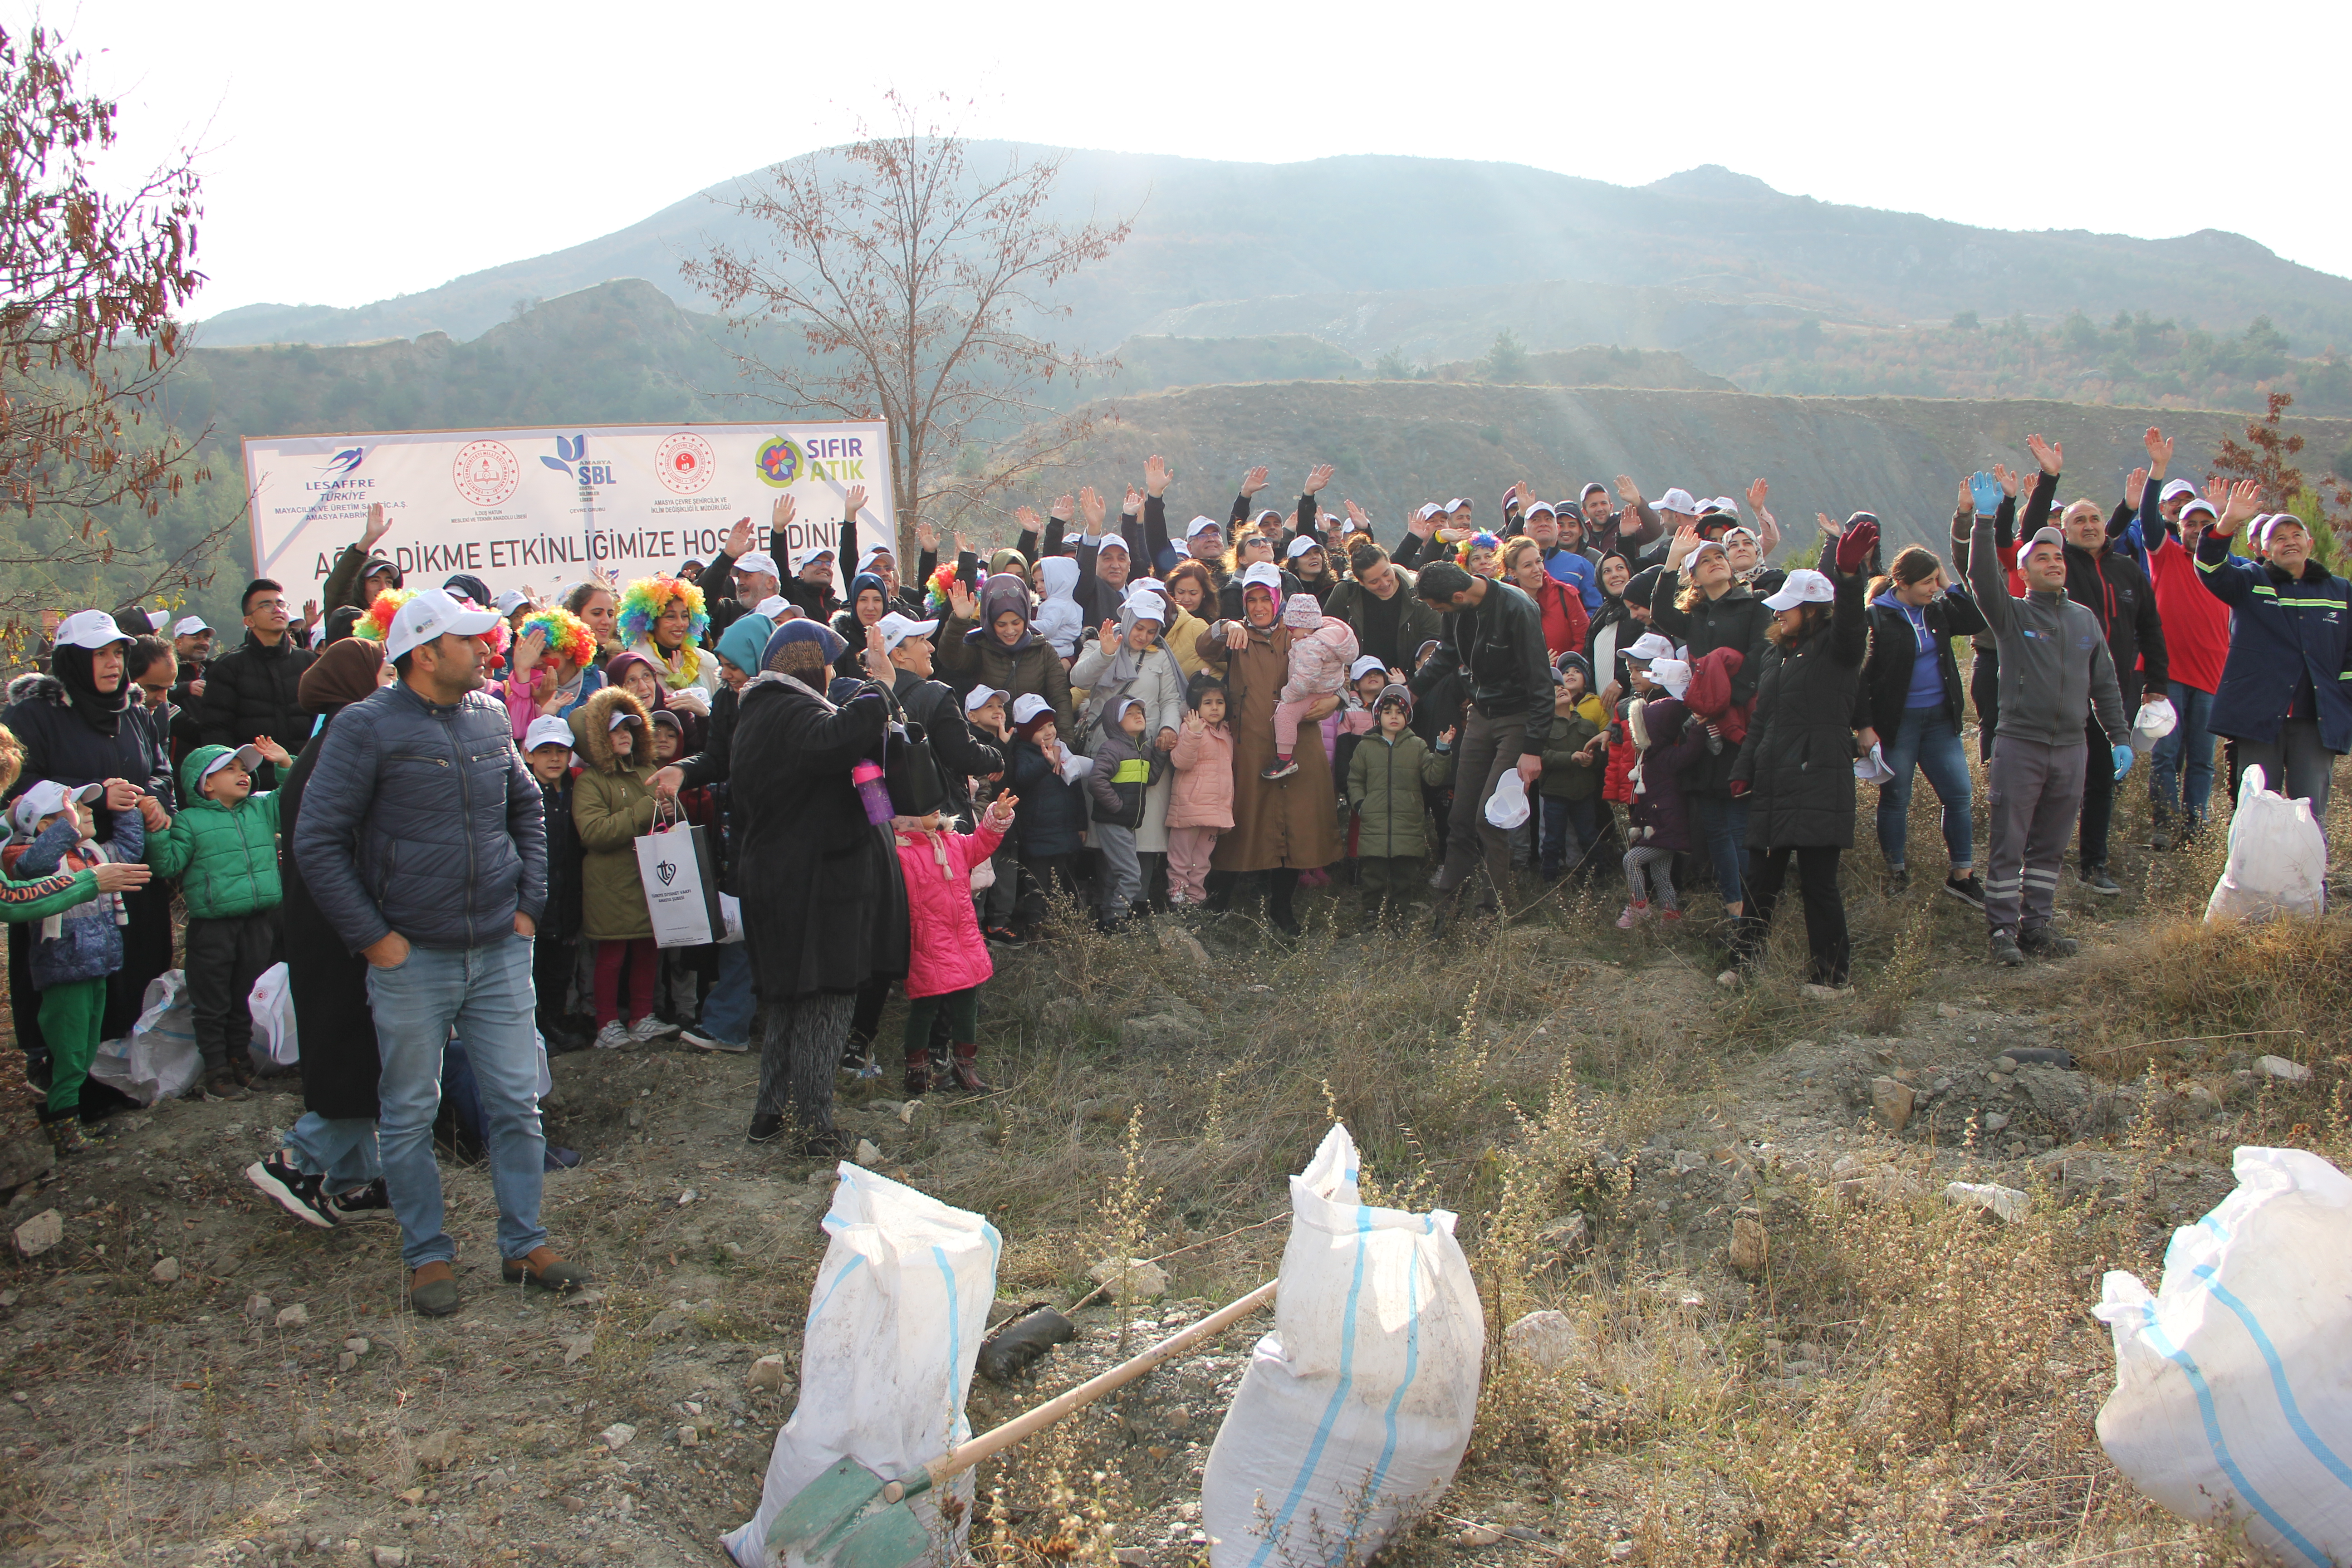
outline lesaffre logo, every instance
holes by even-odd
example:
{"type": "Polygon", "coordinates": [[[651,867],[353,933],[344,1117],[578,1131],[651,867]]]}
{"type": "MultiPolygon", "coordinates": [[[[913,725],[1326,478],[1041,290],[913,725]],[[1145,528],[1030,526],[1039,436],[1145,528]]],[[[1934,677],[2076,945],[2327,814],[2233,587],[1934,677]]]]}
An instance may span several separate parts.
{"type": "Polygon", "coordinates": [[[805,460],[800,446],[788,437],[776,436],[758,448],[755,460],[761,478],[764,483],[775,488],[790,488],[802,477],[805,460]]]}
{"type": "Polygon", "coordinates": [[[616,484],[616,480],[611,463],[587,460],[585,435],[582,434],[571,438],[556,437],[557,456],[551,457],[541,455],[540,459],[544,467],[575,479],[582,487],[616,484]]]}
{"type": "Polygon", "coordinates": [[[337,453],[321,466],[321,472],[339,477],[347,476],[359,468],[363,461],[366,454],[365,447],[355,447],[337,453]]]}

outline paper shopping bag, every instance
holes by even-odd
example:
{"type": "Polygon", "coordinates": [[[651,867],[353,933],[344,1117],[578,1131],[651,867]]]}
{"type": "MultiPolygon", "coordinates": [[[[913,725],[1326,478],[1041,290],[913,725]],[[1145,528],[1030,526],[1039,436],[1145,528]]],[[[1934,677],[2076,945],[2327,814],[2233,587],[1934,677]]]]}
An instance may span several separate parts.
{"type": "Polygon", "coordinates": [[[660,829],[635,839],[641,884],[646,893],[655,940],[663,948],[709,944],[724,939],[725,930],[719,900],[718,877],[707,829],[699,826],[680,826],[660,829]]]}

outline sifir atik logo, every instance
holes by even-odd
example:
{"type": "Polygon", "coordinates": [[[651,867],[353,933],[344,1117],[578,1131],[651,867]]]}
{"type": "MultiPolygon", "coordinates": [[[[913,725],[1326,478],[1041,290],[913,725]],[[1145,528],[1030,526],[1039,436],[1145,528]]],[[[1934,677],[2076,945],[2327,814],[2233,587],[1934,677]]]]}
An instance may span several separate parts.
{"type": "Polygon", "coordinates": [[[546,468],[575,478],[582,487],[617,484],[612,465],[606,462],[587,460],[585,453],[586,438],[583,434],[569,438],[557,437],[557,457],[541,456],[540,460],[546,468]]]}

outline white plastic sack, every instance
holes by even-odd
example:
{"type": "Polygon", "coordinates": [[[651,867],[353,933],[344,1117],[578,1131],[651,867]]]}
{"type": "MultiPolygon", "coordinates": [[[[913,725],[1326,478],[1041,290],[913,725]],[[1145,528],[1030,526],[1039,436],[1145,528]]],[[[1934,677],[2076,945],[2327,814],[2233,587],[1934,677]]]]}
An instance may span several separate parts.
{"type": "Polygon", "coordinates": [[[1885,761],[1882,742],[1874,742],[1866,754],[1855,760],[1853,770],[1857,782],[1866,784],[1882,784],[1894,780],[1895,772],[1885,761]]]}
{"type": "MultiPolygon", "coordinates": [[[[803,1488],[847,1456],[887,1480],[914,1469],[970,1436],[962,1410],[994,1291],[1001,1237],[985,1219],[845,1162],[824,1226],[831,1239],[815,1282],[801,1353],[801,1385],[795,1412],[777,1436],[757,1513],[721,1542],[744,1568],[783,1568],[767,1551],[768,1533],[776,1517],[803,1488]]],[[[942,1521],[936,1490],[919,1494],[909,1503],[937,1542],[953,1541],[959,1556],[970,1521],[974,1479],[969,1470],[944,1488],[961,1500],[952,1527],[942,1521]]]]}
{"type": "Polygon", "coordinates": [[[2263,768],[2250,765],[2242,770],[2237,806],[2230,829],[2226,866],[2210,898],[2204,919],[2207,924],[2226,919],[2262,921],[2284,914],[2317,916],[2324,911],[2326,846],[2307,799],[2288,799],[2266,789],[2263,768]]]}
{"type": "Polygon", "coordinates": [[[2238,1188],[2197,1225],[2175,1230],[2155,1297],[2129,1272],[2109,1271],[2096,1315],[2112,1327],[2118,1381],[2097,1417],[2097,1432],[2107,1455],[2147,1496],[2183,1519],[2203,1520],[2225,1514],[2273,1555],[2316,1568],[2352,1561],[2352,1179],[2318,1156],[2299,1150],[2241,1147],[2234,1155],[2238,1188]]]}
{"type": "Polygon", "coordinates": [[[1334,1126],[1304,1173],[1292,1179],[1293,1224],[1281,1268],[1275,1331],[1260,1341],[1208,1458],[1202,1484],[1202,1517],[1213,1568],[1318,1568],[1360,1563],[1435,1501],[1452,1479],[1468,1441],[1479,1391],[1485,1323],[1476,1289],[1445,1210],[1424,1215],[1364,1206],[1358,1197],[1356,1149],[1345,1127],[1334,1126]]]}
{"type": "Polygon", "coordinates": [[[1490,824],[1506,831],[1516,828],[1528,820],[1531,810],[1528,798],[1526,783],[1514,768],[1506,772],[1497,781],[1485,808],[1486,820],[1490,824]]]}
{"type": "Polygon", "coordinates": [[[144,991],[142,1014],[127,1038],[101,1043],[89,1075],[146,1106],[179,1095],[196,1082],[201,1071],[201,1057],[193,1034],[192,1006],[186,994],[184,971],[173,969],[155,977],[144,991]]]}
{"type": "Polygon", "coordinates": [[[2134,721],[2130,742],[2137,752],[2143,754],[2150,752],[2157,742],[2172,732],[2178,726],[2178,714],[2168,699],[2164,697],[2149,697],[2142,704],[2134,721]]]}
{"type": "Polygon", "coordinates": [[[262,972],[247,998],[252,1025],[252,1047],[278,1068],[290,1068],[299,1065],[299,1055],[296,1016],[290,994],[289,971],[287,963],[281,961],[262,972]]]}

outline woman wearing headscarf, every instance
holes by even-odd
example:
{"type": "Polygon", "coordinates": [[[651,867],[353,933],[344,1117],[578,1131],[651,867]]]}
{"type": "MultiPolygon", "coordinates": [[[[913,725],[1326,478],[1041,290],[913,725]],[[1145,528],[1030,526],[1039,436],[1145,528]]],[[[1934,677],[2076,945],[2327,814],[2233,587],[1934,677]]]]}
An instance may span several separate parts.
{"type": "Polygon", "coordinates": [[[362,1212],[388,1209],[375,1140],[380,1067],[363,959],[348,951],[310,895],[292,848],[301,799],[330,727],[342,709],[371,698],[391,673],[380,642],[352,637],[331,644],[302,675],[297,695],[299,711],[315,716],[316,727],[279,787],[279,847],[283,947],[299,1041],[304,1113],[284,1136],[281,1152],[247,1168],[247,1180],[299,1218],[323,1227],[362,1212]]]}
{"type": "Polygon", "coordinates": [[[866,628],[875,625],[894,607],[894,595],[882,575],[872,572],[861,572],[852,579],[845,606],[832,617],[833,630],[844,640],[845,651],[835,667],[836,674],[854,679],[862,675],[862,656],[866,641],[866,628]]]}
{"type": "Polygon", "coordinates": [[[887,820],[874,822],[853,779],[853,768],[880,755],[887,709],[880,690],[868,684],[838,707],[824,695],[830,667],[842,652],[842,638],[821,623],[796,617],[779,626],[763,650],[762,666],[740,693],[730,765],[741,838],[740,864],[746,944],[761,1001],[762,1051],[757,1105],[747,1136],[761,1143],[784,1136],[788,1119],[802,1152],[823,1157],[850,1153],[854,1144],[833,1123],[834,1081],[847,1039],[856,991],[870,977],[905,973],[908,944],[906,900],[887,820]]]}
{"type": "MultiPolygon", "coordinates": [[[[645,655],[633,649],[613,657],[603,672],[604,685],[624,687],[635,694],[649,713],[669,710],[679,715],[683,732],[683,755],[701,749],[708,736],[709,703],[698,687],[678,692],[663,684],[660,667],[645,655]]],[[[716,674],[716,660],[707,657],[704,661],[716,674]]]]}
{"type": "Polygon", "coordinates": [[[626,649],[646,658],[656,666],[666,691],[697,690],[701,694],[700,711],[708,712],[708,697],[718,688],[717,669],[699,646],[710,628],[702,590],[695,584],[658,574],[629,583],[620,597],[619,631],[626,649]]]}
{"type": "MultiPolygon", "coordinates": [[[[169,782],[156,768],[142,727],[128,715],[135,688],[126,673],[130,637],[102,610],[70,615],[59,626],[47,674],[0,716],[23,748],[23,767],[5,800],[12,802],[35,784],[47,779],[71,788],[119,779],[128,784],[96,803],[96,838],[110,837],[115,812],[136,809],[138,795],[169,799],[169,782]]],[[[100,1038],[121,1038],[137,1022],[147,983],[171,967],[170,882],[159,879],[121,895],[126,917],[124,965],[110,978],[100,1038]]],[[[10,993],[19,1045],[32,1060],[36,1085],[47,1082],[47,1046],[38,1028],[39,1002],[27,968],[37,926],[9,925],[10,993]]],[[[113,1103],[103,1085],[86,1090],[86,1102],[113,1103]]],[[[146,820],[152,831],[163,816],[160,805],[146,820]]]]}
{"type": "Polygon", "coordinates": [[[949,616],[938,632],[939,664],[961,695],[981,685],[1008,692],[1013,697],[1038,695],[1054,707],[1058,730],[1076,735],[1068,671],[1057,654],[1032,627],[1030,590],[1024,579],[1007,572],[988,577],[977,599],[961,581],[951,585],[949,616]]]}
{"type": "Polygon", "coordinates": [[[1300,873],[1328,866],[1341,858],[1334,809],[1335,789],[1318,721],[1339,704],[1336,695],[1323,698],[1305,714],[1292,757],[1297,770],[1276,781],[1260,776],[1275,759],[1274,707],[1288,677],[1289,629],[1279,623],[1282,591],[1278,574],[1269,562],[1250,567],[1234,585],[1241,589],[1242,619],[1221,619],[1198,639],[1199,654],[1223,673],[1228,690],[1228,715],[1234,736],[1234,826],[1220,837],[1213,856],[1210,908],[1220,910],[1230,903],[1233,874],[1262,870],[1269,872],[1269,919],[1286,936],[1301,930],[1291,905],[1300,873]]]}

